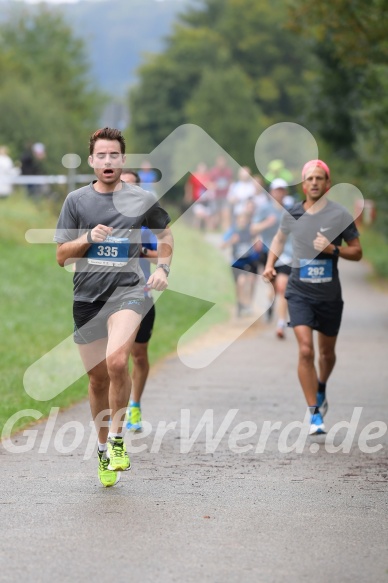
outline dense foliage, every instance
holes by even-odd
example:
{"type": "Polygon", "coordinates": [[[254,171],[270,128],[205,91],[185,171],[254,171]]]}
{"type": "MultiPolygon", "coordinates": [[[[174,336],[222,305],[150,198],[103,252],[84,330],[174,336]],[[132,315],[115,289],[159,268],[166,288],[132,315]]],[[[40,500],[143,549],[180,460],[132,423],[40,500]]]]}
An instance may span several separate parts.
{"type": "Polygon", "coordinates": [[[348,162],[365,197],[374,199],[377,204],[378,226],[388,239],[388,191],[387,170],[388,148],[388,26],[387,22],[388,0],[372,0],[368,2],[344,0],[330,0],[313,4],[307,0],[290,0],[292,28],[298,33],[311,40],[313,49],[319,60],[317,88],[311,107],[318,121],[317,128],[327,141],[334,155],[338,154],[342,160],[348,162]]]}
{"type": "Polygon", "coordinates": [[[11,10],[7,18],[0,26],[0,74],[2,80],[0,94],[0,143],[9,146],[12,156],[17,159],[28,143],[41,142],[45,144],[47,153],[46,172],[62,172],[61,157],[68,152],[77,152],[84,156],[88,135],[95,125],[102,101],[101,96],[91,86],[87,61],[83,41],[75,38],[71,29],[59,12],[43,6],[32,11],[28,8],[11,10]]]}
{"type": "Polygon", "coordinates": [[[372,0],[368,3],[348,0],[331,0],[315,3],[304,0],[199,0],[186,9],[168,40],[165,52],[148,58],[139,71],[139,84],[129,95],[132,117],[131,133],[136,151],[149,152],[180,124],[190,122],[200,125],[241,163],[254,165],[253,156],[254,144],[261,132],[272,124],[281,121],[297,122],[310,130],[318,141],[320,154],[328,158],[337,182],[348,181],[355,183],[367,198],[375,199],[378,206],[378,225],[388,235],[388,183],[386,179],[388,96],[388,28],[386,19],[388,0],[372,0]]]}
{"type": "Polygon", "coordinates": [[[312,61],[306,49],[306,43],[286,28],[287,10],[283,0],[259,2],[255,0],[202,0],[198,6],[188,8],[170,37],[164,52],[149,59],[140,69],[140,83],[130,96],[133,138],[137,151],[149,151],[180,124],[189,122],[198,124],[242,164],[253,165],[254,146],[260,133],[270,125],[279,121],[290,120],[305,122],[304,116],[305,88],[309,82],[308,73],[312,68],[312,61]]]}

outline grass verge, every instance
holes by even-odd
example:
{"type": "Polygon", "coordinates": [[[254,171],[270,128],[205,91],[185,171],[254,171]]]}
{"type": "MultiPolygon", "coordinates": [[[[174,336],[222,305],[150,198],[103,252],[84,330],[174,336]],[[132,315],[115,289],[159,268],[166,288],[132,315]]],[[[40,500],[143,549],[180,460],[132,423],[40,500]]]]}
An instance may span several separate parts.
{"type": "Polygon", "coordinates": [[[388,291],[388,242],[383,235],[371,227],[367,228],[363,228],[361,234],[361,239],[364,259],[368,261],[372,266],[375,274],[372,276],[373,282],[388,291]]]}

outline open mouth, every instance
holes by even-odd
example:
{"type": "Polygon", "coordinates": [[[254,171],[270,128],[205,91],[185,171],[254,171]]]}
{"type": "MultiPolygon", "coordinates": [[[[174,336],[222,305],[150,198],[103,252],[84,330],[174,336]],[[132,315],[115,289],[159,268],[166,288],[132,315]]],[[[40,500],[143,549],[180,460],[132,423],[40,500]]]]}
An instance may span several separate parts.
{"type": "Polygon", "coordinates": [[[110,176],[114,174],[114,173],[113,169],[105,169],[103,172],[104,176],[110,176]]]}

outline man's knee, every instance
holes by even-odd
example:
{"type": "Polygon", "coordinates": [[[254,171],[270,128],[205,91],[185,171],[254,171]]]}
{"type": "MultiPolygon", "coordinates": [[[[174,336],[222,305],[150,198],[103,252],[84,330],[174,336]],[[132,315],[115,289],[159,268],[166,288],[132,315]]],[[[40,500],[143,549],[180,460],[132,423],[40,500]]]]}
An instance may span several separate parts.
{"type": "Polygon", "coordinates": [[[321,348],[320,353],[320,358],[326,362],[331,363],[335,361],[336,357],[335,351],[334,348],[321,348]]]}
{"type": "Polygon", "coordinates": [[[133,364],[138,367],[143,368],[147,367],[149,365],[148,358],[147,344],[140,344],[140,343],[134,345],[131,355],[132,356],[133,364]]]}
{"type": "Polygon", "coordinates": [[[106,374],[102,375],[94,374],[89,373],[89,387],[90,391],[96,394],[106,391],[109,387],[109,376],[106,374]]]}
{"type": "Polygon", "coordinates": [[[314,347],[309,343],[301,343],[299,347],[299,354],[300,360],[301,360],[305,362],[314,362],[314,347]]]}
{"type": "Polygon", "coordinates": [[[115,353],[107,358],[107,366],[108,372],[110,379],[125,376],[127,376],[128,372],[128,359],[125,354],[115,353]]]}
{"type": "Polygon", "coordinates": [[[133,361],[134,365],[138,367],[143,368],[147,367],[149,365],[148,358],[146,354],[141,354],[137,355],[133,355],[133,361]]]}

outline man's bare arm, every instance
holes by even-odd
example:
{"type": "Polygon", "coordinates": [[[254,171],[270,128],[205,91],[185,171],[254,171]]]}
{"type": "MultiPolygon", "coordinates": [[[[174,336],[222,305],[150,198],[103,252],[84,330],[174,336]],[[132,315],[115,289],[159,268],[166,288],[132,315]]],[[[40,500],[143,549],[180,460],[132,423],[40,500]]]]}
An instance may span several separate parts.
{"type": "Polygon", "coordinates": [[[274,268],[275,264],[282,252],[287,238],[287,236],[279,229],[272,241],[267,260],[262,276],[267,279],[271,281],[276,276],[276,272],[274,268]]]}
{"type": "MultiPolygon", "coordinates": [[[[65,243],[58,244],[57,249],[56,256],[58,264],[62,267],[69,264],[73,263],[78,259],[84,256],[91,244],[88,240],[88,233],[85,233],[81,237],[65,243]]],[[[112,228],[102,225],[98,225],[89,232],[90,233],[89,238],[95,243],[103,242],[106,238],[112,232],[112,228]]]]}
{"type": "MultiPolygon", "coordinates": [[[[172,259],[174,242],[172,233],[168,226],[161,232],[156,235],[158,240],[157,249],[157,263],[170,266],[172,259]]],[[[167,275],[162,268],[158,268],[151,275],[147,283],[150,287],[158,291],[162,291],[167,288],[168,284],[167,279],[167,275]]]]}
{"type": "MultiPolygon", "coordinates": [[[[357,261],[361,260],[362,256],[362,249],[359,238],[355,238],[346,242],[346,246],[338,246],[339,253],[338,256],[345,259],[352,261],[357,261]]],[[[314,241],[314,249],[318,251],[334,255],[336,246],[332,243],[319,232],[318,232],[315,240],[314,241]]]]}
{"type": "Polygon", "coordinates": [[[256,235],[271,227],[276,224],[277,219],[275,215],[270,215],[270,216],[263,220],[263,221],[256,223],[252,223],[250,230],[252,235],[256,235]]]}

